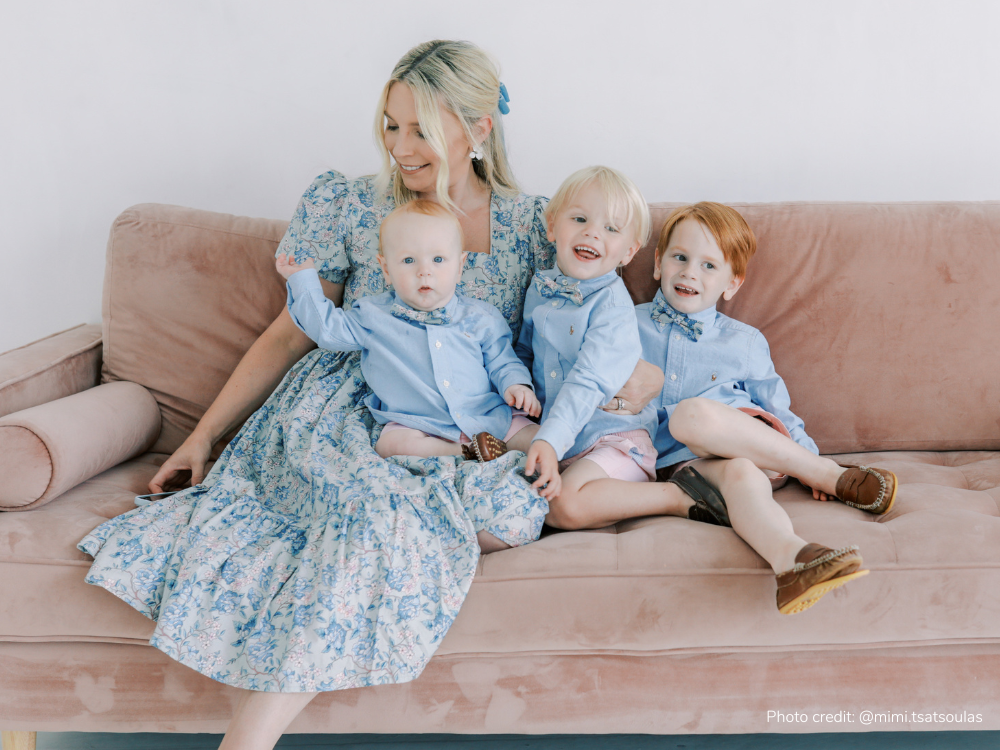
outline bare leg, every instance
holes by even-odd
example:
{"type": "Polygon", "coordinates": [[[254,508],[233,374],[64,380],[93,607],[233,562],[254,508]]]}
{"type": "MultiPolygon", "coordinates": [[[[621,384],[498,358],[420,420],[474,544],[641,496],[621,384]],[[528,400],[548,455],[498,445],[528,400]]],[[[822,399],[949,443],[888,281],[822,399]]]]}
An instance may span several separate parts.
{"type": "Polygon", "coordinates": [[[796,535],[786,511],[773,499],[770,482],[763,472],[747,458],[730,459],[706,459],[695,462],[693,466],[705,479],[719,490],[725,500],[734,531],[770,564],[776,574],[786,571],[794,567],[796,554],[808,543],[796,535]]]}
{"type": "Polygon", "coordinates": [[[375,451],[384,458],[397,455],[406,455],[422,457],[431,457],[453,455],[461,455],[461,444],[426,434],[416,429],[407,428],[393,430],[387,434],[383,432],[376,444],[375,451]]]}
{"type": "Polygon", "coordinates": [[[241,697],[224,738],[220,746],[220,750],[271,750],[289,724],[318,693],[274,693],[245,690],[241,697]]]}
{"type": "Polygon", "coordinates": [[[749,458],[758,468],[786,474],[799,479],[803,484],[834,497],[837,480],[845,470],[832,460],[814,454],[757,419],[724,404],[704,398],[692,398],[679,403],[669,422],[669,429],[672,435],[700,457],[749,458]]]}
{"type": "Polygon", "coordinates": [[[582,458],[571,465],[562,474],[563,485],[560,495],[550,502],[550,509],[545,521],[550,525],[562,529],[601,528],[628,518],[655,515],[675,515],[685,517],[694,501],[674,483],[634,482],[612,479],[595,462],[582,458]]]}
{"type": "Polygon", "coordinates": [[[506,441],[508,448],[526,453],[530,447],[531,442],[541,426],[537,425],[530,425],[524,427],[516,433],[511,439],[506,441]]]}
{"type": "Polygon", "coordinates": [[[512,548],[512,547],[487,531],[481,531],[477,533],[477,540],[482,554],[488,554],[493,552],[512,548]]]}

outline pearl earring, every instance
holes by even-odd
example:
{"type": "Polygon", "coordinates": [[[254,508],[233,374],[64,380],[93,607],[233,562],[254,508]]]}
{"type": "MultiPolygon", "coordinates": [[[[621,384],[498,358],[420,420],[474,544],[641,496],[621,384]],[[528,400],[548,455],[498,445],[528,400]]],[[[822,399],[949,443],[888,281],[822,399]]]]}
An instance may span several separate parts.
{"type": "Polygon", "coordinates": [[[481,150],[477,147],[473,147],[471,150],[470,157],[474,160],[482,160],[483,154],[481,150]]]}

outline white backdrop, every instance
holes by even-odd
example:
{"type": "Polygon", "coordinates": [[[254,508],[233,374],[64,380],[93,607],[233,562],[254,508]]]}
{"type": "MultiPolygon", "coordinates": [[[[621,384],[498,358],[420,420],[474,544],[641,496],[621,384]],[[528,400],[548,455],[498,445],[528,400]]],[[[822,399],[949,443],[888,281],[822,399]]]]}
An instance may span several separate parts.
{"type": "Polygon", "coordinates": [[[0,352],[81,322],[99,322],[105,244],[110,223],[121,210],[138,202],[164,202],[246,215],[287,218],[313,176],[331,167],[355,177],[378,166],[370,135],[375,99],[395,61],[413,44],[433,38],[462,38],[476,42],[498,58],[511,96],[508,141],[519,178],[527,192],[550,194],[566,174],[589,163],[607,163],[633,176],[650,200],[979,200],[1000,198],[1000,5],[992,0],[683,1],[639,0],[380,0],[376,2],[300,0],[1,2],[0,28],[0,352]]]}

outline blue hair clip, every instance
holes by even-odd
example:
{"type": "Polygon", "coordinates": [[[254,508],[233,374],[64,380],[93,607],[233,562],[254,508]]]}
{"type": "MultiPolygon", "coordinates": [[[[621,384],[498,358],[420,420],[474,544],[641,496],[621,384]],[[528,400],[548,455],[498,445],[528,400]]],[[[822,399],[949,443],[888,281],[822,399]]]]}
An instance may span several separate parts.
{"type": "Polygon", "coordinates": [[[508,103],[510,99],[505,85],[501,82],[499,90],[500,92],[500,97],[498,101],[498,107],[502,115],[506,115],[509,114],[510,110],[508,103]]]}

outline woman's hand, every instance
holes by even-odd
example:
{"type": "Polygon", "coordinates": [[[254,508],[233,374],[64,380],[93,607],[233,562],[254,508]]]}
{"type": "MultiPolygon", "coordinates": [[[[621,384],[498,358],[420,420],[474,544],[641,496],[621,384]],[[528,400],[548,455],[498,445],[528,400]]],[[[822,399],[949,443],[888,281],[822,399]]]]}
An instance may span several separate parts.
{"type": "Polygon", "coordinates": [[[157,493],[179,489],[183,488],[189,474],[192,486],[198,484],[204,479],[205,470],[212,448],[211,442],[203,439],[195,432],[174,452],[160,468],[149,484],[149,488],[152,493],[157,493]]]}
{"type": "Polygon", "coordinates": [[[276,269],[281,276],[287,280],[292,275],[300,270],[311,269],[315,268],[315,263],[311,258],[307,258],[301,264],[296,264],[292,255],[280,254],[276,256],[276,269]]]}
{"type": "Polygon", "coordinates": [[[640,359],[633,373],[625,385],[611,402],[602,406],[603,410],[621,415],[634,415],[640,413],[645,406],[662,392],[664,380],[664,373],[658,367],[640,359]]]}
{"type": "Polygon", "coordinates": [[[530,416],[537,417],[541,416],[541,406],[539,401],[533,390],[529,386],[522,384],[516,384],[507,388],[505,392],[505,399],[507,404],[513,408],[522,410],[530,416]]]}
{"type": "Polygon", "coordinates": [[[537,466],[539,477],[531,486],[538,491],[541,496],[547,499],[555,499],[559,495],[561,488],[561,479],[558,467],[558,459],[554,449],[549,443],[543,440],[536,440],[531,443],[526,459],[525,473],[528,477],[534,474],[537,466]]]}

